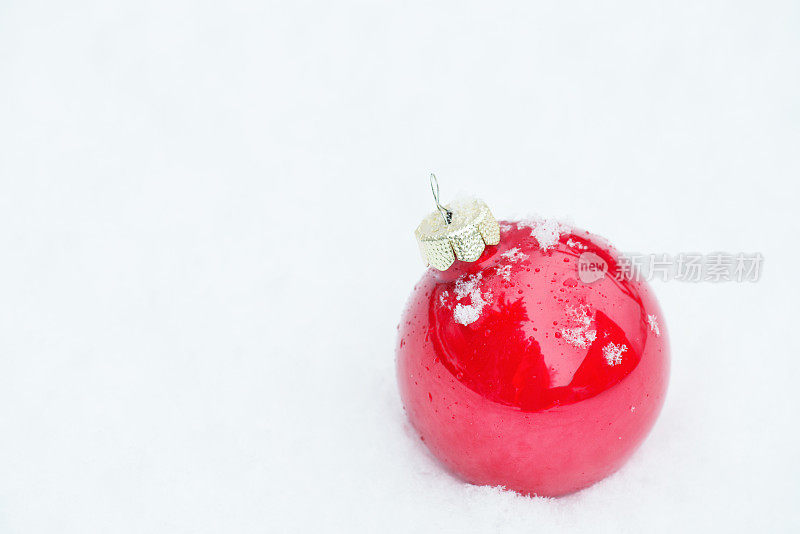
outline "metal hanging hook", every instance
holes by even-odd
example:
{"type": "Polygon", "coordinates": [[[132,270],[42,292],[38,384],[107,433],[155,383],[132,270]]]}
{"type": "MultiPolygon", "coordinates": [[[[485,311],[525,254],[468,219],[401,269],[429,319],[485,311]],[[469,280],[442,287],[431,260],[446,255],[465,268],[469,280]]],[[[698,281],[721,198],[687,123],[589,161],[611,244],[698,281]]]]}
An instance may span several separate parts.
{"type": "Polygon", "coordinates": [[[430,173],[430,180],[431,188],[436,206],[439,211],[442,215],[445,222],[448,226],[451,222],[453,213],[449,210],[442,206],[440,202],[439,191],[439,186],[438,181],[434,173],[430,173]]]}

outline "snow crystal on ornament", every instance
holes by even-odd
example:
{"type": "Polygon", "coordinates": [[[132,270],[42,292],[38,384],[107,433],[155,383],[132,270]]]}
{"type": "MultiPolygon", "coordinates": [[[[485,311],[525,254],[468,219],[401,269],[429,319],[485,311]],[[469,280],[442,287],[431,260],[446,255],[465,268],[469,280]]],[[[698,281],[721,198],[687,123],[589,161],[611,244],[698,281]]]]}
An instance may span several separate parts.
{"type": "Polygon", "coordinates": [[[595,339],[597,334],[596,330],[590,328],[594,318],[591,316],[589,306],[584,304],[576,307],[566,306],[566,312],[570,326],[561,329],[561,334],[564,340],[573,345],[580,348],[588,348],[595,339]]]}
{"type": "Polygon", "coordinates": [[[445,306],[446,302],[446,298],[447,298],[449,294],[447,290],[444,290],[440,295],[439,300],[441,305],[444,306],[445,306]]]}
{"type": "Polygon", "coordinates": [[[557,244],[559,239],[562,234],[566,234],[572,231],[570,227],[554,219],[533,218],[518,223],[518,228],[526,227],[531,229],[531,236],[536,239],[541,250],[546,252],[557,244]]]}
{"type": "MultiPolygon", "coordinates": [[[[481,292],[480,283],[482,276],[481,272],[470,276],[465,275],[456,280],[455,287],[456,299],[460,300],[466,297],[470,297],[470,304],[457,303],[454,312],[454,320],[458,323],[466,326],[476,321],[487,302],[481,292]]],[[[485,296],[490,299],[490,293],[485,296]]]]}
{"type": "Polygon", "coordinates": [[[580,250],[585,250],[589,248],[584,244],[571,238],[566,241],[567,246],[580,250]]]}
{"type": "Polygon", "coordinates": [[[652,331],[657,335],[655,336],[660,336],[660,329],[655,315],[648,315],[647,317],[649,326],[651,331],[652,331]]]}
{"type": "Polygon", "coordinates": [[[528,258],[528,255],[520,251],[519,247],[514,247],[503,253],[501,253],[501,256],[508,259],[510,262],[514,262],[526,259],[528,258]]]}
{"type": "Polygon", "coordinates": [[[618,345],[610,341],[606,346],[603,347],[602,352],[607,364],[610,366],[614,366],[620,364],[622,361],[622,354],[627,351],[627,347],[623,344],[618,345]]]}
{"type": "Polygon", "coordinates": [[[508,223],[503,222],[499,222],[498,224],[499,228],[503,231],[508,231],[512,229],[512,225],[508,223]]]}
{"type": "Polygon", "coordinates": [[[499,266],[496,269],[497,274],[507,281],[510,281],[510,277],[512,265],[508,264],[509,265],[499,266]]]}

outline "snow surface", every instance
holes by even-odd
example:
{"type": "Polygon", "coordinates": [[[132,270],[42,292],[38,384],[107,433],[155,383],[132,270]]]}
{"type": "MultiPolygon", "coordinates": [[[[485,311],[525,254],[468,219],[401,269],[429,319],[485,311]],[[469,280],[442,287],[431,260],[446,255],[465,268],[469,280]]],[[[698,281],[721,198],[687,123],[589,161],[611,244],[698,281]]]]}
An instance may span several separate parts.
{"type": "Polygon", "coordinates": [[[800,171],[798,7],[791,2],[351,2],[27,1],[4,0],[0,13],[0,534],[411,533],[797,532],[800,490],[798,291],[797,203],[800,171]],[[527,498],[503,490],[465,485],[440,468],[406,422],[396,384],[394,356],[401,310],[423,271],[412,230],[433,207],[428,171],[437,172],[444,202],[460,191],[485,199],[498,219],[519,213],[572,214],[577,226],[605,235],[623,252],[763,252],[764,278],[752,284],[655,282],[662,337],[668,332],[672,354],[670,387],[663,412],[643,446],[617,474],[578,494],[559,499],[527,498]]]}

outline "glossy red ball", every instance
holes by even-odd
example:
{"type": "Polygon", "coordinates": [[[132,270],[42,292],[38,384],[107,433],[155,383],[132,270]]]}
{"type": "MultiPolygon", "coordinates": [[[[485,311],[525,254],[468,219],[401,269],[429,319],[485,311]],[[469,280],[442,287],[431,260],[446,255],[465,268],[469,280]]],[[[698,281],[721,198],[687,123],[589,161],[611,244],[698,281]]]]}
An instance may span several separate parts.
{"type": "Polygon", "coordinates": [[[664,319],[648,284],[625,275],[618,253],[600,238],[547,221],[527,223],[501,223],[501,240],[498,246],[488,246],[479,260],[472,263],[458,262],[445,272],[429,269],[415,287],[398,329],[397,370],[400,392],[409,419],[433,454],[452,472],[470,483],[505,487],[528,495],[559,496],[584,488],[618,470],[647,436],[662,406],[668,381],[669,351],[664,319]]]}

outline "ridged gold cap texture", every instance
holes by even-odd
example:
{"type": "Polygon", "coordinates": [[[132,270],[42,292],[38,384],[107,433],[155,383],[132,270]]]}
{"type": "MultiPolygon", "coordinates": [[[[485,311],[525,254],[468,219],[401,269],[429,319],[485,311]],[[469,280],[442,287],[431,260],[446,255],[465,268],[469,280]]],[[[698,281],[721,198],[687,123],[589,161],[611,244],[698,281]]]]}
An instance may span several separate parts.
{"type": "Polygon", "coordinates": [[[485,203],[477,198],[454,202],[443,207],[452,213],[449,225],[439,210],[433,212],[423,219],[415,231],[415,236],[418,242],[423,259],[430,266],[441,271],[447,270],[457,259],[466,262],[474,262],[480,257],[487,245],[497,245],[500,240],[500,231],[498,223],[485,203]]]}

